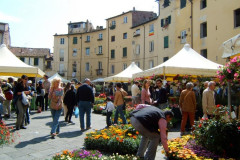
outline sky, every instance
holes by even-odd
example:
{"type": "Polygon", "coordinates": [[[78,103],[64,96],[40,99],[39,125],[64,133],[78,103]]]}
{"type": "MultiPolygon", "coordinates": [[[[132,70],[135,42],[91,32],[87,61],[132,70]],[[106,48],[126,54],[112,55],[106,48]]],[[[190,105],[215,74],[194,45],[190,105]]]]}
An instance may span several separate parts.
{"type": "Polygon", "coordinates": [[[101,26],[106,27],[106,19],[115,16],[122,14],[122,12],[127,12],[131,10],[135,7],[135,10],[144,11],[152,11],[158,14],[158,3],[154,0],[0,0],[0,22],[8,23],[10,28],[11,42],[11,46],[18,47],[41,48],[49,48],[53,52],[54,37],[53,36],[55,33],[60,34],[67,34],[68,24],[70,22],[79,22],[89,20],[93,25],[96,29],[96,26],[101,26]]]}

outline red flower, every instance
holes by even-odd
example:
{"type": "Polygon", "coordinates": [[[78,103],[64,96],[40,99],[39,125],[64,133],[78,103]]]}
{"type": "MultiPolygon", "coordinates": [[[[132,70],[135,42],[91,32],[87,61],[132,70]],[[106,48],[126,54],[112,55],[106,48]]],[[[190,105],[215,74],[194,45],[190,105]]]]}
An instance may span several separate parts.
{"type": "Polygon", "coordinates": [[[200,129],[202,126],[201,122],[198,126],[200,129]]]}
{"type": "Polygon", "coordinates": [[[218,108],[222,105],[219,104],[215,106],[217,107],[218,108]]]}
{"type": "Polygon", "coordinates": [[[240,125],[238,128],[239,132],[240,130],[240,125]]]}

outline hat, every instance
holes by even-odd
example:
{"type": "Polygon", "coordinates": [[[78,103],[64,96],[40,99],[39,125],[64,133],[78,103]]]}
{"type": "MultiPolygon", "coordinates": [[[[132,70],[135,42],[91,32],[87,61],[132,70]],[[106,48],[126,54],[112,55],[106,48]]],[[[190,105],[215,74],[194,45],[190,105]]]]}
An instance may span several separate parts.
{"type": "Polygon", "coordinates": [[[42,81],[37,82],[40,84],[42,84],[42,81]]]}

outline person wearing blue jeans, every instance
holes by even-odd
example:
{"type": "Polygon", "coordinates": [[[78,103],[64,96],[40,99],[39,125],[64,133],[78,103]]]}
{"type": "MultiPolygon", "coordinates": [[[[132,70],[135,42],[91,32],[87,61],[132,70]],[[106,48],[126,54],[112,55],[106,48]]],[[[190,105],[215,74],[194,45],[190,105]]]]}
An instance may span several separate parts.
{"type": "Polygon", "coordinates": [[[91,110],[92,106],[91,102],[87,101],[79,101],[78,105],[79,107],[78,106],[79,110],[79,114],[80,124],[81,130],[84,130],[85,126],[84,119],[86,113],[86,129],[90,129],[91,127],[91,110]]]}
{"type": "Polygon", "coordinates": [[[53,119],[51,131],[51,137],[54,139],[57,134],[59,134],[60,130],[59,123],[59,118],[60,118],[63,106],[62,104],[63,104],[62,100],[63,96],[63,88],[60,87],[61,81],[62,80],[58,78],[54,78],[52,81],[52,84],[49,93],[49,99],[51,100],[50,104],[52,119],[53,119]]]}
{"type": "Polygon", "coordinates": [[[123,112],[124,97],[125,95],[126,97],[127,93],[124,89],[123,91],[122,85],[121,83],[117,83],[116,86],[117,91],[116,91],[114,99],[114,106],[117,106],[116,109],[114,120],[114,124],[117,124],[118,122],[118,114],[120,114],[120,118],[122,119],[123,123],[123,124],[127,124],[127,122],[125,116],[123,112]]]}
{"type": "Polygon", "coordinates": [[[78,104],[79,111],[79,115],[81,131],[84,131],[85,129],[85,127],[84,118],[86,112],[87,120],[86,125],[86,129],[91,129],[91,109],[94,103],[94,96],[92,87],[89,85],[91,84],[90,79],[86,78],[84,81],[84,84],[77,89],[76,99],[78,104]]]}

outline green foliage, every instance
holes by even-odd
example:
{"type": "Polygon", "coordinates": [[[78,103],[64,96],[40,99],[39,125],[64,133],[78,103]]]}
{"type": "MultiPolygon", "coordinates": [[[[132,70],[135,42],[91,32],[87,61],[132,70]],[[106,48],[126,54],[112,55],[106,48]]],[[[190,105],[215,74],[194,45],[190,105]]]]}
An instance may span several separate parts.
{"type": "Polygon", "coordinates": [[[225,157],[230,157],[235,158],[240,157],[240,122],[229,118],[227,108],[222,106],[217,108],[215,112],[216,116],[214,118],[210,119],[202,119],[195,124],[195,129],[194,133],[197,144],[201,145],[211,151],[218,155],[225,157]]]}

